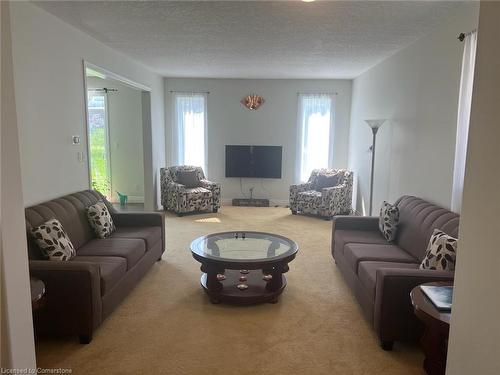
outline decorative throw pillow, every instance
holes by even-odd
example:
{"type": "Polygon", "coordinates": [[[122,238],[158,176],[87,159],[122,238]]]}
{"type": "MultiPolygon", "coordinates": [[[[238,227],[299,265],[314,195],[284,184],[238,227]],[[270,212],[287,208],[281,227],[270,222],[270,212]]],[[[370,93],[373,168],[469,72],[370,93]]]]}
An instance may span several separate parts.
{"type": "Polygon", "coordinates": [[[195,170],[179,170],[176,174],[176,178],[178,183],[188,188],[192,188],[201,186],[200,180],[199,180],[197,171],[195,170]]]}
{"type": "Polygon", "coordinates": [[[87,216],[90,224],[93,228],[96,234],[100,238],[105,238],[112,234],[115,228],[112,218],[107,207],[103,201],[100,201],[92,205],[87,208],[87,216]]]}
{"type": "Polygon", "coordinates": [[[58,219],[50,219],[43,224],[37,227],[31,229],[31,233],[40,249],[47,255],[50,260],[67,261],[76,255],[74,247],[72,243],[58,219]]]}
{"type": "Polygon", "coordinates": [[[379,228],[381,232],[384,236],[387,241],[391,242],[395,240],[397,232],[397,227],[399,220],[399,210],[397,206],[389,204],[388,202],[384,201],[381,208],[380,212],[379,221],[379,228]]]}
{"type": "Polygon", "coordinates": [[[439,229],[434,229],[433,233],[430,238],[425,256],[420,266],[420,269],[442,270],[449,271],[454,271],[455,267],[457,244],[457,239],[448,235],[439,229]]]}
{"type": "Polygon", "coordinates": [[[337,174],[329,175],[324,175],[322,174],[317,176],[315,190],[320,191],[324,188],[333,187],[333,186],[337,186],[341,180],[341,176],[342,177],[340,173],[335,173],[337,174]]]}

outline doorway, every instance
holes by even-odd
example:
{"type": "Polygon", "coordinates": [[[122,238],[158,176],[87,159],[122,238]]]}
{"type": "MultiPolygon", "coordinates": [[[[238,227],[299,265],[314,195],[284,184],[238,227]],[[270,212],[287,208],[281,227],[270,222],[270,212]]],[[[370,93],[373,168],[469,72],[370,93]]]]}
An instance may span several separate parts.
{"type": "Polygon", "coordinates": [[[149,89],[108,71],[84,62],[86,99],[89,182],[90,188],[101,192],[109,201],[125,210],[143,209],[145,201],[145,179],[144,130],[148,116],[143,115],[150,110],[149,89]]]}

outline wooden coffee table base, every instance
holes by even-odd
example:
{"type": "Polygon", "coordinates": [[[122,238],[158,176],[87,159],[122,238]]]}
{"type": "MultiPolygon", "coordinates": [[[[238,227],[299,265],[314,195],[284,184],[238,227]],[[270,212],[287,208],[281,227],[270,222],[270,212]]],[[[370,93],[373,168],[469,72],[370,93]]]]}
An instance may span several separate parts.
{"type": "Polygon", "coordinates": [[[272,282],[263,280],[264,273],[260,270],[250,270],[248,274],[241,274],[239,270],[225,270],[224,275],[226,279],[208,286],[208,281],[207,273],[203,273],[200,281],[203,288],[209,296],[212,303],[225,303],[237,305],[249,305],[261,303],[274,303],[278,302],[278,297],[283,291],[287,283],[284,275],[280,274],[281,279],[281,283],[276,281],[272,282]],[[244,284],[249,287],[244,290],[238,289],[237,284],[244,284]],[[242,276],[246,276],[247,280],[243,283],[238,280],[242,276]]]}

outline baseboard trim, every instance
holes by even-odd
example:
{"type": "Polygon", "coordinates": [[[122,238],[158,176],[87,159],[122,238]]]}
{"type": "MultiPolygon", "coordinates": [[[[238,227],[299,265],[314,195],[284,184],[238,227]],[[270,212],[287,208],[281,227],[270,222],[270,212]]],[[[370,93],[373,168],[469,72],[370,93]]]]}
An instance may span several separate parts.
{"type": "MultiPolygon", "coordinates": [[[[270,207],[277,206],[287,207],[289,204],[289,200],[277,199],[269,199],[270,205],[270,207]]],[[[221,199],[221,204],[225,206],[231,206],[232,204],[232,199],[234,198],[225,198],[221,199]]]]}

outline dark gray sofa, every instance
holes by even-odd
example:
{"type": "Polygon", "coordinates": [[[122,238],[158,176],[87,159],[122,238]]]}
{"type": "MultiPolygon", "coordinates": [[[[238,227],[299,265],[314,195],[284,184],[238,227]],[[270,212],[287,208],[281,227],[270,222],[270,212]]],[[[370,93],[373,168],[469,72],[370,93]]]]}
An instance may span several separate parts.
{"type": "Polygon", "coordinates": [[[421,336],[423,327],[413,312],[409,295],[412,288],[426,282],[453,280],[453,272],[420,270],[419,266],[425,254],[428,242],[434,229],[440,229],[454,237],[458,237],[459,215],[414,196],[403,196],[396,203],[400,212],[400,218],[396,240],[392,243],[388,243],[378,229],[378,217],[338,216],[334,218],[332,238],[332,254],[336,264],[358,301],[367,319],[373,326],[380,339],[382,347],[386,350],[392,349],[394,341],[414,340],[421,336]]]}
{"type": "Polygon", "coordinates": [[[29,268],[31,275],[42,280],[46,287],[46,304],[34,314],[34,322],[37,333],[46,334],[79,335],[81,343],[91,342],[93,332],[120,303],[147,272],[156,261],[160,260],[165,248],[164,215],[159,213],[118,213],[100,193],[90,190],[75,193],[25,209],[27,231],[52,218],[57,218],[62,224],[76,250],[76,256],[69,261],[54,261],[46,260],[43,254],[28,233],[29,268]],[[87,220],[86,207],[102,199],[107,205],[117,229],[109,238],[97,239],[87,220]]]}

